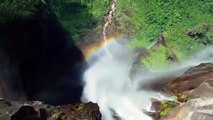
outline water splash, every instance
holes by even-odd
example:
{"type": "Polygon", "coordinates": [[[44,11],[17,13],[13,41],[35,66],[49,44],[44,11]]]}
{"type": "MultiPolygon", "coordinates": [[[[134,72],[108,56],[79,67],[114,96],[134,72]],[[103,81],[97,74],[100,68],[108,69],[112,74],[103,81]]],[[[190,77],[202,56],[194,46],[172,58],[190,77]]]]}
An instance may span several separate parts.
{"type": "MultiPolygon", "coordinates": [[[[128,120],[136,120],[138,119],[151,120],[151,118],[140,111],[141,109],[135,105],[136,101],[135,103],[136,98],[140,98],[139,93],[135,91],[135,87],[131,82],[131,81],[128,76],[129,74],[129,66],[131,65],[131,61],[132,55],[131,51],[122,46],[118,44],[114,44],[113,46],[114,47],[109,49],[112,56],[113,57],[110,57],[106,54],[101,56],[86,72],[84,78],[86,85],[84,89],[83,101],[90,101],[98,103],[101,112],[103,117],[101,118],[104,120],[113,120],[113,117],[111,115],[111,109],[112,109],[117,113],[119,117],[124,118],[128,120]]],[[[145,99],[147,98],[145,98],[143,102],[144,104],[142,105],[145,109],[145,106],[149,107],[151,105],[150,103],[146,104],[145,99]]]]}
{"type": "MultiPolygon", "coordinates": [[[[130,67],[132,63],[132,59],[135,54],[125,46],[121,44],[114,40],[115,43],[109,50],[112,56],[112,57],[105,53],[96,60],[86,71],[83,78],[85,83],[84,91],[83,92],[82,101],[85,102],[91,101],[96,103],[99,105],[102,116],[102,120],[114,120],[113,116],[112,118],[113,111],[123,120],[151,120],[153,119],[142,111],[150,111],[151,103],[151,99],[154,98],[161,100],[166,99],[170,100],[173,99],[161,93],[150,88],[149,87],[152,83],[156,83],[165,82],[166,78],[174,78],[181,74],[189,68],[197,65],[203,62],[213,62],[213,46],[195,55],[194,59],[183,63],[185,64],[180,64],[175,66],[173,65],[164,69],[160,70],[160,72],[141,72],[139,78],[133,81],[129,77],[130,67]],[[202,59],[200,59],[200,55],[202,55],[202,59]],[[144,85],[147,88],[143,88],[144,85]]],[[[166,80],[172,80],[168,79],[166,80]]]]}

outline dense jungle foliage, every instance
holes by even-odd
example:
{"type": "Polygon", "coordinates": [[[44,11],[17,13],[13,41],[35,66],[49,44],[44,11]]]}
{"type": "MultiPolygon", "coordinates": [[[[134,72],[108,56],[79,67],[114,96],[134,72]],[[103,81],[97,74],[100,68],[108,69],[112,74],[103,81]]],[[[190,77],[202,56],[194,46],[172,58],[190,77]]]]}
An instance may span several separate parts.
{"type": "MultiPolygon", "coordinates": [[[[191,54],[199,50],[208,45],[213,43],[213,1],[209,0],[133,0],[117,0],[116,7],[116,15],[113,24],[111,25],[114,33],[122,33],[128,35],[132,37],[130,47],[135,48],[139,48],[143,47],[148,49],[161,33],[165,37],[168,47],[160,46],[155,50],[151,52],[149,56],[142,60],[149,68],[158,68],[167,64],[171,62],[167,60],[167,56],[172,52],[176,55],[178,59],[185,59],[191,54]],[[189,33],[193,33],[190,36],[189,33]]],[[[111,0],[83,0],[79,1],[75,0],[66,0],[62,1],[56,0],[55,3],[52,3],[54,9],[64,25],[72,34],[71,35],[77,42],[84,43],[91,43],[95,41],[101,39],[101,31],[103,24],[103,18],[108,12],[110,8],[111,0]]]]}
{"type": "MultiPolygon", "coordinates": [[[[189,54],[193,53],[213,43],[213,0],[133,0],[117,0],[116,5],[116,15],[112,25],[111,25],[113,33],[122,33],[131,36],[132,39],[130,47],[135,48],[149,48],[161,33],[164,37],[170,49],[161,46],[151,53],[150,56],[143,60],[146,63],[152,66],[157,61],[167,64],[165,56],[169,51],[173,51],[179,59],[187,58],[189,54]],[[155,60],[153,57],[159,58],[155,60]]],[[[65,29],[70,32],[70,35],[77,44],[89,44],[101,39],[102,38],[101,31],[103,24],[103,19],[110,9],[111,0],[25,0],[18,3],[18,0],[8,1],[4,0],[3,2],[0,2],[0,14],[4,14],[6,16],[0,19],[0,20],[10,18],[11,16],[17,18],[30,16],[36,9],[37,4],[40,3],[47,5],[54,11],[62,23],[65,29]]]]}

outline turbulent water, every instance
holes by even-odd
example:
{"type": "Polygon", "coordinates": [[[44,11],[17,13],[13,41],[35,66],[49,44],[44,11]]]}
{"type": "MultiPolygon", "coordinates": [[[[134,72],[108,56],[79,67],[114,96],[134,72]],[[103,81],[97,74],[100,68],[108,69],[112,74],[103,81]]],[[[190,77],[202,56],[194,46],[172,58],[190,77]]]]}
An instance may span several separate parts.
{"type": "Polygon", "coordinates": [[[85,85],[82,98],[82,101],[86,102],[91,101],[99,104],[100,110],[102,114],[102,120],[113,120],[112,114],[117,115],[123,120],[151,120],[153,119],[142,111],[150,111],[151,102],[151,98],[162,99],[172,99],[162,93],[155,91],[151,87],[153,83],[159,82],[163,82],[179,75],[189,68],[189,67],[197,65],[202,62],[213,62],[213,47],[210,47],[201,52],[196,55],[193,60],[187,61],[182,64],[170,66],[165,69],[160,70],[160,72],[140,72],[140,76],[135,80],[131,80],[129,76],[130,74],[130,68],[132,64],[133,60],[134,53],[122,44],[116,42],[108,48],[111,55],[106,54],[101,49],[97,54],[103,53],[96,59],[91,63],[84,75],[84,79],[85,85]]]}

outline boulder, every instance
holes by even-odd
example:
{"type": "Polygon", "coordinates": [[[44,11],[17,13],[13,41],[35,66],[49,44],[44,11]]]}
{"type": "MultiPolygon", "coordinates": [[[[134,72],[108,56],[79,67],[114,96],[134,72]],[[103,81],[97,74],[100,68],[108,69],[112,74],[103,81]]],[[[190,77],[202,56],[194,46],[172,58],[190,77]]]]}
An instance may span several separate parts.
{"type": "Polygon", "coordinates": [[[213,86],[212,86],[208,83],[206,82],[204,82],[196,88],[192,90],[183,92],[183,94],[190,97],[191,98],[213,98],[213,86]]]}
{"type": "Polygon", "coordinates": [[[213,120],[213,113],[212,109],[213,103],[213,64],[211,63],[203,63],[199,65],[191,68],[187,70],[184,74],[181,75],[170,83],[169,83],[168,87],[169,87],[171,91],[177,91],[181,94],[189,97],[190,99],[189,101],[182,103],[169,112],[165,117],[161,117],[160,120],[213,120]]]}
{"type": "Polygon", "coordinates": [[[187,102],[182,104],[183,105],[178,106],[171,111],[169,112],[167,116],[161,118],[160,120],[213,120],[212,110],[213,102],[213,98],[196,98],[198,99],[193,99],[187,102]]]}
{"type": "Polygon", "coordinates": [[[16,112],[18,111],[20,106],[4,99],[1,99],[0,102],[0,120],[10,120],[11,115],[12,115],[16,112]]]}
{"type": "Polygon", "coordinates": [[[191,68],[189,69],[183,74],[171,82],[168,86],[169,87],[171,91],[176,90],[180,91],[181,92],[189,90],[191,90],[198,87],[199,85],[205,81],[210,81],[210,83],[212,83],[213,77],[213,64],[211,63],[203,63],[199,65],[191,68]]]}
{"type": "Polygon", "coordinates": [[[27,106],[22,106],[19,111],[14,114],[11,118],[11,120],[43,120],[38,116],[38,112],[33,108],[35,107],[27,106]]]}

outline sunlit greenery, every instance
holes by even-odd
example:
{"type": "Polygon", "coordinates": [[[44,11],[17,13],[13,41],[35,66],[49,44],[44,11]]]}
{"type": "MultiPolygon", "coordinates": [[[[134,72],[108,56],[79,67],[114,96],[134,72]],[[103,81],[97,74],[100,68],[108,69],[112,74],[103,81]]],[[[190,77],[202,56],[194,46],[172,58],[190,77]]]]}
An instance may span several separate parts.
{"type": "MultiPolygon", "coordinates": [[[[169,63],[165,57],[165,56],[171,48],[179,59],[186,59],[191,54],[201,49],[209,44],[213,43],[213,5],[213,0],[133,0],[117,0],[116,7],[116,15],[113,23],[114,33],[123,33],[133,37],[129,47],[133,48],[149,48],[160,34],[163,34],[170,49],[161,47],[156,49],[160,51],[155,51],[142,61],[151,68],[162,67],[169,63]],[[194,36],[194,37],[187,35],[187,31],[193,31],[196,33],[201,34],[201,36],[194,36]],[[155,62],[160,61],[162,62],[155,62]]],[[[0,2],[0,13],[2,16],[0,19],[1,21],[5,20],[5,21],[16,18],[22,18],[32,16],[36,12],[39,5],[46,5],[54,11],[60,20],[66,30],[70,33],[70,37],[72,37],[77,44],[89,44],[94,42],[102,37],[103,18],[109,12],[111,0],[25,0],[21,1],[15,0],[7,1],[9,0],[4,0],[0,2]]]]}
{"type": "MultiPolygon", "coordinates": [[[[209,0],[133,0],[117,0],[116,9],[116,15],[114,21],[114,28],[115,32],[122,33],[132,36],[133,39],[130,44],[130,48],[149,48],[160,34],[163,34],[166,40],[167,44],[169,48],[162,46],[158,48],[154,51],[150,53],[148,57],[142,60],[147,67],[151,69],[159,68],[164,66],[170,64],[170,63],[166,58],[170,51],[172,50],[176,55],[179,60],[186,59],[192,54],[206,46],[208,44],[203,44],[204,39],[208,38],[207,42],[212,45],[213,41],[213,28],[212,30],[213,22],[213,1],[209,0]],[[187,35],[187,31],[195,31],[204,35],[204,38],[194,38],[187,35]],[[205,25],[209,26],[207,32],[205,32],[205,25]]],[[[82,44],[95,42],[96,39],[100,40],[101,31],[103,24],[103,18],[110,8],[111,0],[83,0],[79,1],[73,0],[65,0],[64,2],[57,0],[53,7],[59,17],[64,25],[70,32],[75,41],[82,44]],[[76,9],[76,6],[72,6],[73,3],[77,3],[82,6],[76,9]],[[64,6],[69,6],[73,9],[69,9],[64,6]],[[97,35],[100,37],[93,37],[97,35]]]]}
{"type": "Polygon", "coordinates": [[[175,94],[173,97],[173,100],[171,101],[166,100],[162,100],[160,104],[160,113],[159,113],[161,117],[165,116],[176,107],[179,105],[180,105],[180,103],[188,102],[190,100],[189,97],[178,93],[179,94],[175,94]]]}
{"type": "MultiPolygon", "coordinates": [[[[117,0],[116,9],[116,16],[114,22],[116,32],[124,33],[134,37],[131,43],[131,47],[143,47],[147,48],[161,33],[164,35],[169,45],[177,52],[177,56],[181,58],[186,57],[186,54],[192,53],[202,48],[203,44],[197,41],[187,35],[185,31],[192,29],[197,26],[202,26],[203,24],[207,24],[212,26],[213,22],[213,9],[212,11],[213,2],[210,0],[144,0],[117,0]]],[[[110,5],[111,0],[83,0],[79,1],[75,0],[66,0],[62,1],[56,0],[53,5],[53,7],[59,17],[66,28],[72,33],[72,37],[78,41],[82,42],[89,41],[95,41],[91,38],[85,39],[84,37],[91,33],[95,36],[97,34],[101,34],[101,30],[103,23],[103,16],[109,11],[110,5]],[[73,3],[78,3],[78,5],[73,5],[73,3]]],[[[212,42],[212,29],[210,29],[207,35],[212,42]]]]}
{"type": "Polygon", "coordinates": [[[180,104],[176,101],[171,101],[163,100],[161,101],[160,110],[160,115],[161,117],[165,116],[173,109],[180,104]]]}

